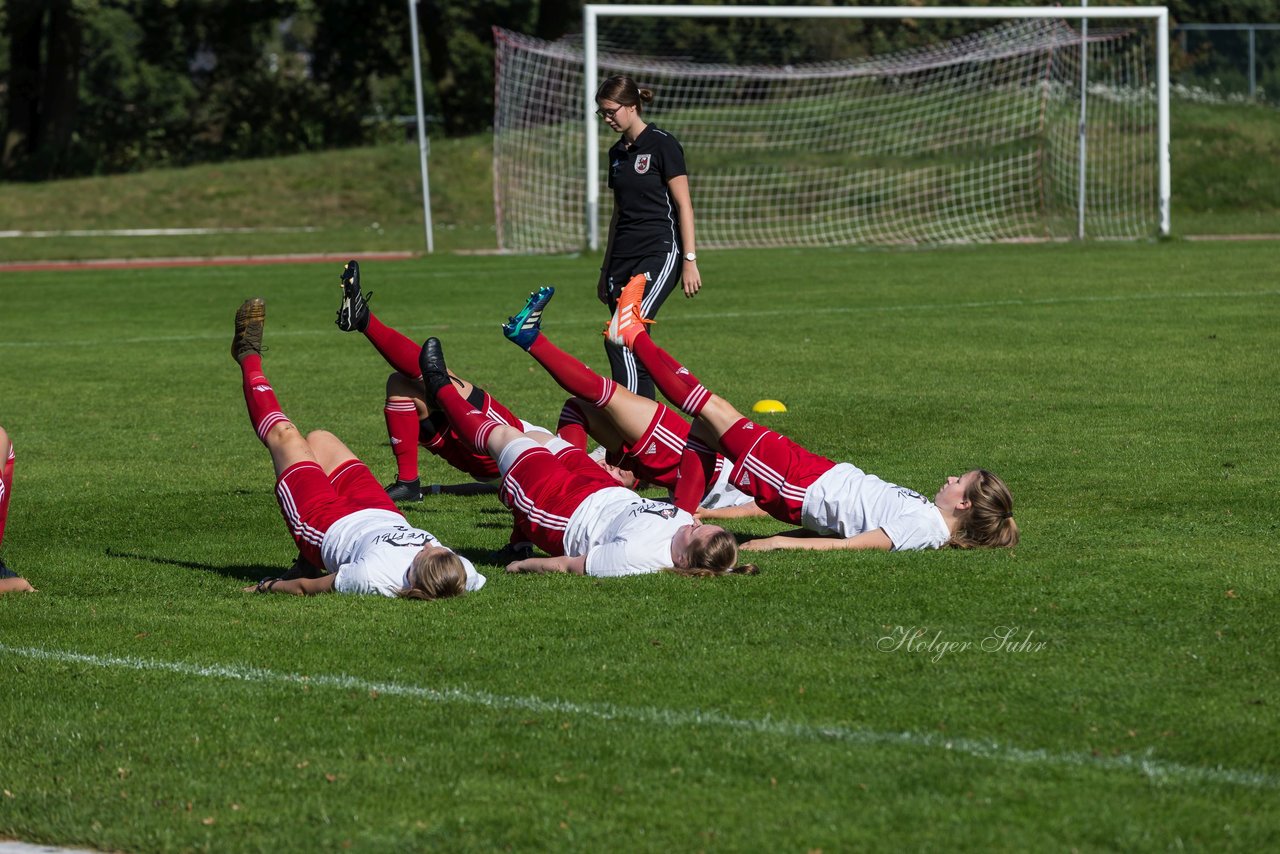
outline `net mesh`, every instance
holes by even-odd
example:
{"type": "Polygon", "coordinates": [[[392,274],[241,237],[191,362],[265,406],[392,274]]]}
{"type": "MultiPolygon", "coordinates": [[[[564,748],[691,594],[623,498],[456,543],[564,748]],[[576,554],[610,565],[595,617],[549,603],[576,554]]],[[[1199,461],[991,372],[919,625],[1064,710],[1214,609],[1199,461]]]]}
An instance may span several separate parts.
{"type": "MultiPolygon", "coordinates": [[[[599,78],[625,73],[656,94],[644,118],[672,132],[685,148],[700,248],[874,244],[925,244],[1066,238],[1077,234],[1081,31],[1061,19],[1028,19],[1001,24],[972,34],[865,58],[792,62],[740,62],[637,54],[634,39],[600,40],[599,78]]],[[[547,42],[496,28],[497,56],[494,138],[495,200],[500,248],[511,251],[545,252],[581,250],[586,241],[586,201],[583,55],[580,39],[547,42]]],[[[1090,238],[1129,239],[1153,236],[1158,228],[1156,103],[1150,28],[1140,26],[1089,30],[1085,232],[1090,238]]],[[[606,188],[601,190],[600,233],[605,235],[612,202],[606,188]]],[[[616,137],[601,128],[601,161],[616,137]]],[[[733,52],[741,54],[741,37],[733,39],[733,52]]]]}

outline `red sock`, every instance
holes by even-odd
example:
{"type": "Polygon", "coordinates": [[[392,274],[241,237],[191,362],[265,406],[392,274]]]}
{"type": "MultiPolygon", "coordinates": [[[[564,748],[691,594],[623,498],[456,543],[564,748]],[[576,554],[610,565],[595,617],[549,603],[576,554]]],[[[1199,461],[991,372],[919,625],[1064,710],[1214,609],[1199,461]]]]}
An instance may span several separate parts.
{"type": "Polygon", "coordinates": [[[488,454],[487,439],[494,429],[500,426],[498,422],[491,419],[461,396],[456,387],[452,383],[441,388],[436,395],[438,404],[448,416],[456,434],[480,454],[488,454]]]}
{"type": "Polygon", "coordinates": [[[692,417],[697,417],[712,394],[684,366],[655,344],[647,333],[635,337],[632,347],[635,356],[644,365],[663,394],[682,411],[692,417]]]}
{"type": "Polygon", "coordinates": [[[372,313],[364,334],[394,370],[413,378],[420,378],[419,355],[422,348],[421,343],[416,343],[398,331],[382,324],[372,313]]]}
{"type": "Polygon", "coordinates": [[[268,431],[277,423],[290,421],[281,410],[273,389],[262,371],[261,356],[250,353],[241,362],[244,394],[251,423],[260,440],[265,444],[268,431]]]}
{"type": "Polygon", "coordinates": [[[0,543],[3,542],[4,531],[8,513],[12,486],[15,455],[11,444],[7,456],[0,473],[0,543]]]}
{"type": "MultiPolygon", "coordinates": [[[[585,451],[587,446],[586,418],[581,409],[581,405],[575,398],[566,401],[560,414],[557,429],[557,436],[573,445],[579,449],[585,451]]],[[[540,336],[540,340],[546,336],[540,336]]]]}
{"type": "Polygon", "coordinates": [[[414,402],[408,399],[388,398],[384,405],[384,415],[393,455],[397,465],[397,479],[403,481],[412,481],[419,478],[418,463],[419,418],[414,402]]]}
{"type": "Polygon", "coordinates": [[[567,392],[586,401],[597,408],[603,408],[613,396],[617,386],[613,380],[601,376],[583,363],[552,344],[546,334],[538,335],[528,351],[567,392]]]}

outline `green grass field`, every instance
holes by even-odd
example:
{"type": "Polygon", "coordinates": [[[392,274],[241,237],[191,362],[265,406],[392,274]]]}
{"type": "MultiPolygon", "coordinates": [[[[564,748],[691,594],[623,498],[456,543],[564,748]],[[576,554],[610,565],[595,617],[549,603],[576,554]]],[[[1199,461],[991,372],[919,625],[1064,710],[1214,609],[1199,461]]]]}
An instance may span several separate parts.
{"type": "MultiPolygon", "coordinates": [[[[760,554],[761,576],[736,579],[509,577],[490,567],[488,587],[463,599],[429,604],[355,597],[251,597],[239,587],[287,566],[294,552],[275,505],[268,456],[251,431],[228,347],[234,308],[255,293],[268,298],[266,369],[285,409],[303,429],[333,428],[387,480],[393,472],[380,410],[387,367],[362,337],[335,331],[338,266],[215,267],[173,270],[0,274],[0,420],[17,444],[16,484],[3,554],[40,592],[0,598],[0,837],[113,850],[1004,850],[1266,850],[1279,837],[1279,591],[1275,353],[1280,337],[1280,256],[1270,244],[1168,244],[998,247],[926,252],[774,251],[707,253],[698,300],[668,302],[655,334],[711,387],[741,405],[776,396],[791,410],[768,421],[812,448],[931,494],[945,475],[983,464],[1009,480],[1025,539],[1015,552],[760,554]]],[[[497,327],[538,283],[561,286],[544,326],[567,350],[602,366],[592,258],[437,257],[363,267],[378,316],[414,337],[441,336],[451,364],[534,422],[553,422],[563,394],[497,327]]],[[[507,515],[492,496],[435,496],[408,517],[478,561],[506,540],[507,515]]],[[[464,479],[424,454],[424,477],[436,483],[464,479]]],[[[757,535],[783,526],[756,520],[733,529],[757,535]]]]}

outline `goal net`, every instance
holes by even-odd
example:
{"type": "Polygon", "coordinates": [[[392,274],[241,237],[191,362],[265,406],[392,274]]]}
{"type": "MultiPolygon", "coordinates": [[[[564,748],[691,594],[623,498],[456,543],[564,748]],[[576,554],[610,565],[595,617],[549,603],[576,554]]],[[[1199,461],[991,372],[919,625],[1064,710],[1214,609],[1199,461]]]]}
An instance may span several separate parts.
{"type": "Polygon", "coordinates": [[[610,30],[603,18],[591,51],[580,36],[551,43],[496,28],[495,205],[500,249],[521,252],[575,251],[605,232],[613,201],[603,183],[604,153],[617,137],[587,125],[587,87],[611,74],[627,74],[656,94],[644,117],[674,134],[685,149],[700,248],[955,243],[1075,238],[1132,239],[1155,236],[1163,228],[1155,37],[1151,20],[1083,22],[1043,17],[990,22],[816,21],[618,19],[610,30]],[[585,75],[584,56],[596,58],[596,74],[585,75]],[[862,52],[863,56],[813,57],[813,53],[862,52]],[[889,45],[888,52],[865,55],[867,45],[889,45]]]}

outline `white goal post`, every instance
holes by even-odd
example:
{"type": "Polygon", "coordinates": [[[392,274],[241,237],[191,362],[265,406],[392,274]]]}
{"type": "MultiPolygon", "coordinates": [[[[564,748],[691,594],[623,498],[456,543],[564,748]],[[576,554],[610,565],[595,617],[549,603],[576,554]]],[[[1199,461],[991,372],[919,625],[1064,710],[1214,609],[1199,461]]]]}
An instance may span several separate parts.
{"type": "Polygon", "coordinates": [[[686,148],[700,247],[925,244],[1073,238],[1136,239],[1170,233],[1168,14],[1165,7],[822,7],[585,5],[581,42],[548,43],[494,29],[498,44],[494,134],[495,201],[500,248],[512,251],[599,249],[603,219],[600,201],[602,140],[593,96],[602,75],[626,73],[658,94],[646,117],[674,133],[686,148]],[[922,33],[897,43],[925,45],[851,60],[753,60],[728,37],[790,28],[793,42],[841,38],[835,19],[902,19],[907,36],[933,18],[934,44],[922,33]],[[663,55],[627,35],[643,26],[660,33],[705,26],[702,43],[734,59],[663,55]],[[953,22],[969,20],[984,28],[944,42],[938,33],[958,31],[953,22]],[[776,19],[768,28],[748,19],[776,19]],[[1090,19],[1106,22],[1091,32],[1090,19]]]}

